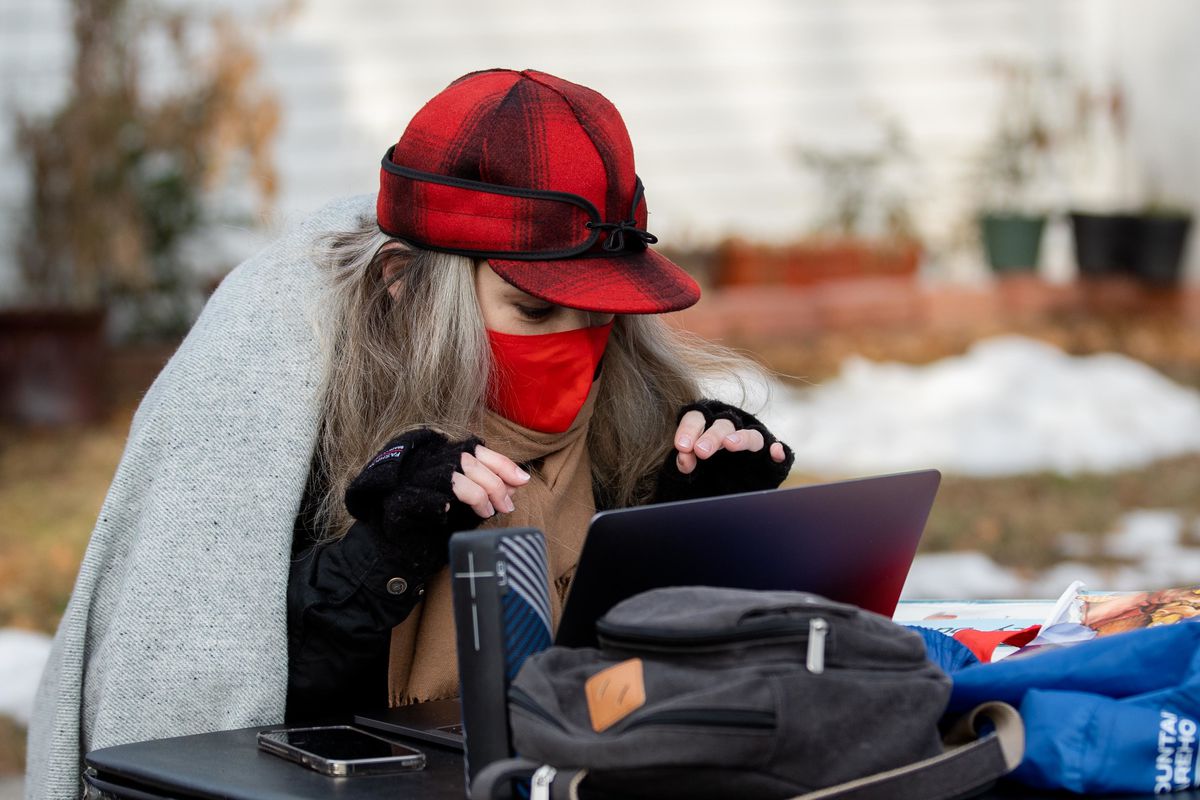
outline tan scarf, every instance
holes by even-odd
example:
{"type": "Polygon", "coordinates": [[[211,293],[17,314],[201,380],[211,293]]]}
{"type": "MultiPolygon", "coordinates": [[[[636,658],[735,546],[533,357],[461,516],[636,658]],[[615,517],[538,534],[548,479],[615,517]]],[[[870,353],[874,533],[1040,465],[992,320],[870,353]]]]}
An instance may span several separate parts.
{"type": "MultiPolygon", "coordinates": [[[[482,437],[488,447],[523,465],[532,476],[530,482],[514,492],[514,512],[498,514],[483,523],[480,528],[533,527],[546,533],[552,582],[551,603],[555,625],[561,615],[562,603],[578,560],[589,520],[595,512],[590,461],[587,449],[587,432],[599,383],[598,379],[570,429],[562,433],[543,433],[529,430],[491,412],[486,413],[482,437]]],[[[458,696],[459,687],[449,568],[445,568],[427,583],[424,600],[391,635],[389,670],[389,706],[394,706],[458,696]]]]}

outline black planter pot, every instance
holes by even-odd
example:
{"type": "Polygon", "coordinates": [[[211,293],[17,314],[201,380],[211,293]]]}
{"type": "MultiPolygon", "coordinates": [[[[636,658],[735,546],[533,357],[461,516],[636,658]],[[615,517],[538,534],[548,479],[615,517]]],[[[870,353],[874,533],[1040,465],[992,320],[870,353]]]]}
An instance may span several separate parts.
{"type": "Polygon", "coordinates": [[[1038,264],[1041,239],[1046,220],[1044,216],[1032,216],[1013,214],[987,213],[981,217],[980,222],[985,252],[989,263],[995,272],[1034,271],[1038,264]]]}
{"type": "Polygon", "coordinates": [[[1073,212],[1071,218],[1076,258],[1080,274],[1084,276],[1095,276],[1132,273],[1134,268],[1139,226],[1137,217],[1123,214],[1093,214],[1073,212]]]}
{"type": "Polygon", "coordinates": [[[1138,244],[1135,254],[1134,267],[1139,277],[1151,283],[1165,285],[1177,283],[1179,279],[1184,251],[1192,221],[1191,216],[1146,215],[1138,219],[1138,244]]]}

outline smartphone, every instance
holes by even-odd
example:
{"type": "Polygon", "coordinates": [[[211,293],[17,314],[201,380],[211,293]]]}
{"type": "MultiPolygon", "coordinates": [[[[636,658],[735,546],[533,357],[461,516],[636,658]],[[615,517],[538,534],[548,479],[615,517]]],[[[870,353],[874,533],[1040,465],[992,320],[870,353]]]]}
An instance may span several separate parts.
{"type": "Polygon", "coordinates": [[[425,754],[411,747],[361,730],[348,725],[282,728],[259,731],[257,737],[259,747],[265,751],[296,762],[327,775],[338,777],[399,772],[423,769],[426,762],[425,754]]]}

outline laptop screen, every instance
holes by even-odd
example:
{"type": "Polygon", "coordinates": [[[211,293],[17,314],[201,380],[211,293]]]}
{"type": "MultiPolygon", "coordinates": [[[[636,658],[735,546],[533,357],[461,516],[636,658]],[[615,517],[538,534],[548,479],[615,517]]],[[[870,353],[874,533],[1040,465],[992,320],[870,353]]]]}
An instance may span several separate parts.
{"type": "Polygon", "coordinates": [[[930,470],[602,512],[594,516],[556,637],[556,644],[575,647],[596,645],[594,624],[610,607],[633,594],[662,586],[703,585],[750,589],[808,591],[891,617],[916,550],[940,482],[940,472],[930,470]]]}

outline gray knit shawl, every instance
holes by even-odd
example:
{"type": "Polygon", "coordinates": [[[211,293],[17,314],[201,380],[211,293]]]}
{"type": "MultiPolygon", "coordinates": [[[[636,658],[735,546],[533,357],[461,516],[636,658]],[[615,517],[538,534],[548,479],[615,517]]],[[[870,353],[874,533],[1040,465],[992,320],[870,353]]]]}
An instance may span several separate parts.
{"type": "Polygon", "coordinates": [[[148,391],[134,418],[125,450],[103,505],[37,695],[28,748],[26,798],[73,798],[80,795],[81,756],[89,750],[128,742],[280,722],[284,714],[287,688],[286,589],[293,528],[317,436],[322,362],[319,332],[323,275],[312,259],[311,244],[323,232],[351,229],[357,217],[374,215],[372,195],[333,202],[235,269],[221,284],[186,339],[148,391]]]}

